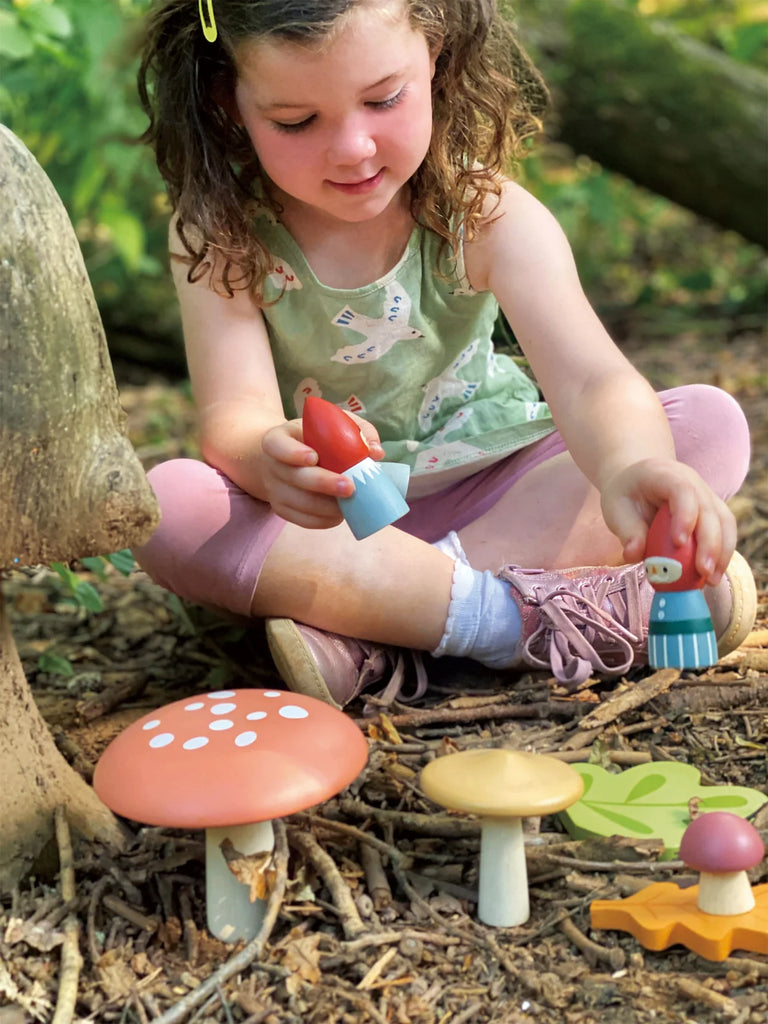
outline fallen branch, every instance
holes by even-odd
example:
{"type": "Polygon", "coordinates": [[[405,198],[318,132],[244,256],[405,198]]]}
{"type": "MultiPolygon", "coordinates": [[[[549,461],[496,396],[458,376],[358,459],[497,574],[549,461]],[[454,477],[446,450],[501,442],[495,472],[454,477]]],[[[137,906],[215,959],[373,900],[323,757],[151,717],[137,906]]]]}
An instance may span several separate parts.
{"type": "MultiPolygon", "coordinates": [[[[74,912],[69,912],[64,923],[64,936],[62,946],[59,986],[55,1010],[51,1024],[69,1024],[73,1018],[77,999],[80,973],[83,962],[79,949],[79,922],[74,912]]],[[[73,905],[76,897],[76,888],[71,838],[65,808],[60,804],[54,811],[55,832],[59,856],[61,893],[65,904],[73,905]]]]}
{"type": "MultiPolygon", "coordinates": [[[[553,700],[523,704],[487,704],[480,707],[460,708],[451,708],[447,707],[412,711],[407,713],[388,716],[390,723],[395,726],[417,728],[424,725],[454,723],[470,723],[492,719],[547,719],[555,717],[577,717],[584,708],[593,708],[593,701],[565,700],[553,700]]],[[[376,719],[361,719],[357,722],[364,730],[376,719]]]]}
{"type": "Polygon", "coordinates": [[[583,717],[580,723],[580,730],[588,730],[614,722],[625,712],[636,709],[667,692],[680,677],[680,669],[666,668],[658,671],[636,683],[628,684],[583,717]]]}

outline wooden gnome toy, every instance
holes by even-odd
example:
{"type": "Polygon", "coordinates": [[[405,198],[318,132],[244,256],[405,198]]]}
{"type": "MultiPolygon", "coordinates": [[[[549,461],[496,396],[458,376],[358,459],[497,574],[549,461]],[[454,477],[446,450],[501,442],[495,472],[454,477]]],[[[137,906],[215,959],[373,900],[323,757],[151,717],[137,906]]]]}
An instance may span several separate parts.
{"type": "Polygon", "coordinates": [[[409,511],[405,498],[409,473],[408,467],[400,464],[376,462],[370,458],[368,446],[354,420],[331,402],[311,395],[305,400],[302,416],[304,441],[318,454],[318,464],[323,468],[349,477],[355,485],[355,491],[350,497],[338,499],[340,509],[354,536],[361,540],[399,519],[409,511]]]}
{"type": "Polygon", "coordinates": [[[716,638],[708,608],[702,590],[704,580],[695,567],[696,546],[693,536],[682,546],[676,546],[671,539],[671,515],[668,505],[663,505],[658,511],[650,528],[646,542],[645,563],[647,579],[655,591],[651,607],[648,642],[648,661],[653,668],[671,667],[685,669],[706,668],[716,663],[718,655],[716,638]]]}

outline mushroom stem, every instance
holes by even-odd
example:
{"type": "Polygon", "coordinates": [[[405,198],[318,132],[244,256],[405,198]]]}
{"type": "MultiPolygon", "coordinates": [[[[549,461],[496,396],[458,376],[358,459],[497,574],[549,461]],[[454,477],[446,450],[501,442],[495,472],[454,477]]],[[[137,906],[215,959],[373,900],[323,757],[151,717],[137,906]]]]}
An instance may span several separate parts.
{"type": "Polygon", "coordinates": [[[713,915],[724,916],[738,915],[751,911],[756,905],[749,878],[745,870],[717,873],[700,872],[697,904],[700,911],[713,915]]]}
{"type": "Polygon", "coordinates": [[[234,848],[245,856],[263,852],[271,852],[274,846],[274,836],[271,820],[246,825],[210,828],[206,830],[206,893],[208,929],[210,933],[225,942],[250,941],[258,932],[265,912],[266,904],[262,899],[251,900],[248,886],[238,880],[231,870],[221,848],[223,842],[228,839],[234,848]]]}
{"type": "Polygon", "coordinates": [[[514,927],[527,921],[530,913],[522,821],[520,817],[507,818],[486,818],[482,820],[479,877],[478,918],[486,924],[499,927],[514,927]]]}

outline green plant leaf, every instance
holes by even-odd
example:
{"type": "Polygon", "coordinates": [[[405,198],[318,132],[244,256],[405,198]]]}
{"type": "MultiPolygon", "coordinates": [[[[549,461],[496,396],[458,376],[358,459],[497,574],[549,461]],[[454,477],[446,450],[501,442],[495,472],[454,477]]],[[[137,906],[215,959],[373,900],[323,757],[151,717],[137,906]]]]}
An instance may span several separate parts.
{"type": "Polygon", "coordinates": [[[595,764],[573,764],[574,769],[584,778],[585,790],[580,800],[559,815],[567,831],[576,838],[618,835],[633,838],[657,838],[664,844],[668,856],[673,856],[679,848],[683,833],[690,822],[689,800],[696,797],[702,810],[727,809],[743,817],[751,816],[768,801],[765,794],[744,786],[701,786],[699,771],[693,766],[675,762],[658,762],[636,766],[620,773],[611,773],[595,764]]]}
{"type": "Polygon", "coordinates": [[[72,24],[68,14],[61,5],[45,2],[33,2],[20,10],[25,24],[35,32],[45,36],[51,36],[57,38],[68,38],[72,32],[72,24]]]}
{"type": "Polygon", "coordinates": [[[123,549],[105,556],[106,560],[119,572],[125,576],[130,575],[136,563],[133,555],[130,549],[123,549]]]}
{"type": "Polygon", "coordinates": [[[74,597],[78,605],[92,612],[99,612],[103,611],[103,604],[100,596],[95,588],[89,583],[85,581],[79,580],[74,592],[74,597]]]}
{"type": "Polygon", "coordinates": [[[107,563],[106,559],[101,556],[85,557],[79,560],[84,567],[98,576],[102,580],[106,579],[106,567],[107,563]]]}
{"type": "Polygon", "coordinates": [[[74,675],[74,670],[69,660],[61,656],[47,652],[41,655],[38,659],[38,667],[40,671],[65,677],[70,677],[74,675]]]}
{"type": "Polygon", "coordinates": [[[13,60],[20,60],[30,57],[35,50],[33,38],[26,28],[20,24],[13,11],[0,10],[0,56],[13,60]]]}

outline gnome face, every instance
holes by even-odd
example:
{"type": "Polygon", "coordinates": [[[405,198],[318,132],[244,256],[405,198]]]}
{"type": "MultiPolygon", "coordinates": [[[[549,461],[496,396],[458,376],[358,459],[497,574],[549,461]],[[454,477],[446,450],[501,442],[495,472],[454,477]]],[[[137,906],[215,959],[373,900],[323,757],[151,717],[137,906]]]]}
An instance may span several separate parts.
{"type": "Polygon", "coordinates": [[[670,534],[670,519],[663,506],[657,515],[649,531],[646,546],[645,564],[647,580],[656,591],[682,591],[700,589],[703,584],[703,578],[695,568],[696,547],[694,538],[690,537],[682,546],[674,546],[670,534]]]}

